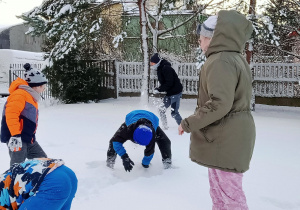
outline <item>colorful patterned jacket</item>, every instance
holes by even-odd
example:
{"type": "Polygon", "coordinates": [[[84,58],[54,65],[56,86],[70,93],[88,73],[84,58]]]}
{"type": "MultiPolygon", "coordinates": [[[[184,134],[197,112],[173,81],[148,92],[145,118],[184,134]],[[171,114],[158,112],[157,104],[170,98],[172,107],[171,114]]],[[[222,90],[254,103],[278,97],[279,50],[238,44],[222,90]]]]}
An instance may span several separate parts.
{"type": "Polygon", "coordinates": [[[18,78],[12,83],[9,89],[10,95],[8,98],[3,110],[1,126],[1,142],[5,143],[8,142],[11,136],[20,135],[23,142],[32,143],[35,141],[35,136],[36,130],[38,123],[38,102],[40,98],[39,94],[29,86],[25,80],[18,78]]]}
{"type": "Polygon", "coordinates": [[[56,159],[40,158],[38,159],[33,159],[25,161],[19,164],[15,164],[10,167],[4,174],[0,175],[0,210],[17,210],[24,201],[28,198],[35,195],[38,191],[40,185],[43,181],[45,176],[54,170],[65,163],[60,159],[56,159]]]}

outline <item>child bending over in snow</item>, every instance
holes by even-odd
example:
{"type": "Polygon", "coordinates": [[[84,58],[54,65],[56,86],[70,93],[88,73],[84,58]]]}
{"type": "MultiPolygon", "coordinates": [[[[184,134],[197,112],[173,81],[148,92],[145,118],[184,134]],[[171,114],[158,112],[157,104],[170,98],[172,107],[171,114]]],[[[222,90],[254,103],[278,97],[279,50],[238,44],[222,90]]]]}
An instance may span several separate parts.
{"type": "Polygon", "coordinates": [[[126,115],[125,124],[124,122],[121,126],[116,132],[110,141],[108,150],[107,155],[107,167],[113,168],[118,153],[122,160],[125,170],[130,172],[132,170],[134,163],[129,157],[123,145],[127,140],[131,140],[133,142],[146,147],[144,151],[144,157],[142,161],[142,165],[144,168],[148,168],[154,154],[155,144],[156,142],[161,152],[162,157],[162,161],[165,169],[170,168],[172,163],[171,158],[171,143],[169,139],[163,131],[159,126],[159,120],[157,116],[151,112],[143,110],[135,110],[126,115]]]}

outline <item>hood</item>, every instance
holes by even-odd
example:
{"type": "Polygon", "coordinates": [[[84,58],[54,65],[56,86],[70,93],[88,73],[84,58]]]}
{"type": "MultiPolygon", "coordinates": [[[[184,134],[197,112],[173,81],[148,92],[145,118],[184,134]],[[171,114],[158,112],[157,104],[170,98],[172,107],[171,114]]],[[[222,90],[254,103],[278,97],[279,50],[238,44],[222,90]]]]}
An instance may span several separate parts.
{"type": "Polygon", "coordinates": [[[40,95],[33,89],[29,86],[28,87],[28,83],[24,80],[20,78],[17,78],[16,80],[12,82],[9,89],[9,93],[12,94],[15,90],[20,89],[22,89],[29,93],[32,97],[33,97],[34,101],[38,102],[40,99],[40,95]]]}
{"type": "Polygon", "coordinates": [[[12,82],[9,88],[9,92],[10,94],[19,88],[20,85],[24,85],[28,86],[28,83],[24,80],[20,78],[18,78],[12,82]]]}
{"type": "Polygon", "coordinates": [[[166,60],[163,59],[160,64],[158,68],[159,69],[163,68],[165,66],[171,66],[171,63],[166,60]]]}
{"type": "Polygon", "coordinates": [[[215,30],[210,44],[206,53],[205,54],[208,58],[211,54],[224,51],[228,51],[241,52],[244,50],[246,41],[250,39],[253,29],[252,23],[248,20],[247,20],[245,16],[234,10],[225,11],[227,10],[221,10],[218,14],[218,18],[215,30]]]}

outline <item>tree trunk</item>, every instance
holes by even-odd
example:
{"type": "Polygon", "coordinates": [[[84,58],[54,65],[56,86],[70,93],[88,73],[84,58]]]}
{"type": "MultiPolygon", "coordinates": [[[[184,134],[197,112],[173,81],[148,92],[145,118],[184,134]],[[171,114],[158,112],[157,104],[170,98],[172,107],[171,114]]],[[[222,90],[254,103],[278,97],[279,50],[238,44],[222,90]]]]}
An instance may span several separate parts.
{"type": "Polygon", "coordinates": [[[147,26],[146,13],[145,9],[145,5],[147,0],[138,0],[138,4],[140,16],[140,20],[141,38],[141,46],[143,57],[143,64],[144,72],[142,78],[141,98],[142,105],[143,104],[147,104],[148,102],[148,95],[149,87],[148,89],[149,79],[149,64],[148,45],[147,26]]]}
{"type": "MultiPolygon", "coordinates": [[[[247,42],[246,47],[246,59],[248,63],[249,64],[250,64],[252,57],[253,47],[251,46],[252,44],[251,40],[250,42],[247,42]]],[[[255,15],[256,1],[257,0],[250,0],[249,13],[251,15],[255,15]]]]}
{"type": "Polygon", "coordinates": [[[156,29],[158,28],[154,29],[155,31],[155,33],[153,33],[153,42],[152,40],[153,47],[152,51],[153,49],[153,53],[157,53],[158,51],[158,47],[157,49],[158,45],[158,34],[156,29]]]}
{"type": "Polygon", "coordinates": [[[162,5],[161,4],[161,0],[158,0],[158,7],[155,22],[154,28],[153,39],[152,41],[153,47],[152,46],[153,53],[157,53],[158,51],[158,39],[159,23],[159,17],[161,14],[161,9],[162,5]]]}
{"type": "MultiPolygon", "coordinates": [[[[246,45],[246,59],[249,65],[251,62],[253,51],[252,41],[248,41],[246,45]]],[[[257,0],[250,0],[249,14],[251,15],[255,15],[256,1],[257,0]]],[[[251,111],[255,111],[255,96],[253,88],[252,90],[252,95],[250,103],[250,109],[251,111]]],[[[252,81],[253,83],[253,79],[252,77],[252,81]]]]}

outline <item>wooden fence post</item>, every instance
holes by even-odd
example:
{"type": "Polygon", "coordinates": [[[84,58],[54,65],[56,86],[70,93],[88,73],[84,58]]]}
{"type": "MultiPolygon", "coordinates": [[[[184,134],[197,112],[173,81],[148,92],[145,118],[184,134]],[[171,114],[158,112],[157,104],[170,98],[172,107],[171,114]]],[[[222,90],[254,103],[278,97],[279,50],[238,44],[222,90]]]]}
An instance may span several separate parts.
{"type": "Polygon", "coordinates": [[[117,61],[114,60],[110,61],[111,66],[112,64],[113,79],[113,85],[115,90],[114,93],[114,98],[118,98],[118,78],[117,73],[116,62],[117,61]]]}
{"type": "Polygon", "coordinates": [[[11,65],[10,63],[9,76],[9,87],[11,85],[12,81],[12,74],[11,65]]]}

